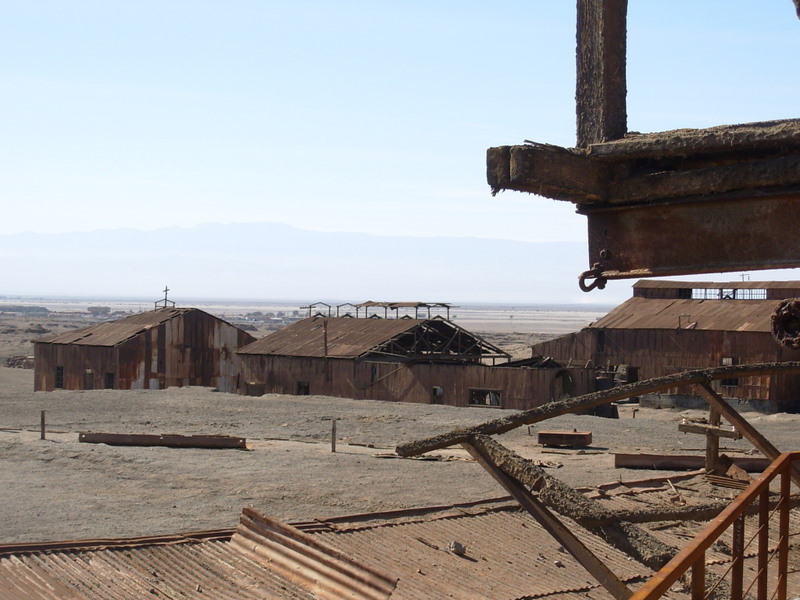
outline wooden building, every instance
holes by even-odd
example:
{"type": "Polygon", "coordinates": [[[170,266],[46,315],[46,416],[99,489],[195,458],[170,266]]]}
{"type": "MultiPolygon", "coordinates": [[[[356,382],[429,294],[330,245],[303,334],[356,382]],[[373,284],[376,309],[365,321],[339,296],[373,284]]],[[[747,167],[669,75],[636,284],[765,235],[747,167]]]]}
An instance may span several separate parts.
{"type": "Polygon", "coordinates": [[[317,316],[304,319],[240,349],[240,393],[254,395],[267,393],[328,395],[339,397],[441,404],[460,406],[476,405],[518,409],[528,408],[571,395],[593,391],[594,373],[581,368],[562,369],[552,361],[543,364],[537,361],[508,362],[508,355],[486,341],[445,319],[330,318],[317,316]]]}
{"type": "Polygon", "coordinates": [[[162,389],[173,386],[197,386],[212,387],[225,392],[235,392],[237,376],[236,349],[255,340],[254,336],[197,308],[171,308],[158,309],[34,341],[35,371],[34,387],[35,391],[110,389],[162,389]]]}
{"type": "MultiPolygon", "coordinates": [[[[781,299],[800,297],[800,282],[736,282],[716,283],[649,280],[636,282],[633,287],[633,297],[582,331],[537,344],[532,348],[533,354],[551,357],[564,364],[592,365],[607,372],[619,382],[663,376],[685,370],[735,364],[800,360],[800,352],[777,345],[771,334],[771,317],[781,299]]],[[[796,374],[728,379],[713,383],[715,388],[722,396],[764,411],[797,412],[800,408],[800,378],[796,374]]],[[[667,401],[691,400],[677,396],[676,390],[667,401]]]]}

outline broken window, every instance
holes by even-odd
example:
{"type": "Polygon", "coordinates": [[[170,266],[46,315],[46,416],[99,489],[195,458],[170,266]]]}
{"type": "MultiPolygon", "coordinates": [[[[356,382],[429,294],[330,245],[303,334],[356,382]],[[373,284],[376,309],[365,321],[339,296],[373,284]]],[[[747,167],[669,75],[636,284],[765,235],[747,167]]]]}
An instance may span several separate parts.
{"type": "Polygon", "coordinates": [[[85,390],[94,390],[94,375],[92,369],[86,369],[84,372],[84,386],[83,386],[85,390]]]}
{"type": "Polygon", "coordinates": [[[501,390],[479,389],[469,389],[469,405],[480,406],[486,406],[501,407],[501,390]]]}
{"type": "Polygon", "coordinates": [[[58,389],[64,389],[64,366],[55,366],[55,374],[54,387],[58,389]]]}
{"type": "MultiPolygon", "coordinates": [[[[734,387],[739,386],[739,377],[724,378],[720,382],[722,386],[734,387]]],[[[731,366],[737,363],[733,357],[722,357],[722,366],[731,366]]]]}
{"type": "Polygon", "coordinates": [[[443,396],[444,394],[442,386],[433,386],[432,391],[432,404],[443,404],[443,396]]]}

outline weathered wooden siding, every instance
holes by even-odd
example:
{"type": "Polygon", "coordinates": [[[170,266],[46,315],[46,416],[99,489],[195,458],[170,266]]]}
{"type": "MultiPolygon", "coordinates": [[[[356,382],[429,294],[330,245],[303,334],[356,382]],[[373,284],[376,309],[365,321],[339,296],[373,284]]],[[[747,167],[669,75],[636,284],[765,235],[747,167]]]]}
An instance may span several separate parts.
{"type": "Polygon", "coordinates": [[[232,393],[237,389],[238,364],[235,353],[238,348],[254,341],[253,336],[200,310],[190,310],[152,327],[115,346],[95,346],[76,344],[35,343],[35,390],[50,390],[55,388],[55,370],[58,365],[64,367],[64,389],[86,389],[85,371],[90,368],[94,373],[94,389],[103,389],[105,373],[113,373],[115,389],[162,389],[173,386],[194,386],[213,387],[221,391],[232,393]]]}
{"type": "Polygon", "coordinates": [[[92,389],[103,389],[105,373],[113,373],[117,371],[116,360],[116,354],[113,348],[88,346],[69,347],[64,345],[34,344],[34,364],[37,366],[34,371],[34,391],[51,391],[55,389],[56,370],[57,366],[63,367],[63,389],[86,389],[88,380],[92,389]]]}
{"type": "Polygon", "coordinates": [[[554,391],[562,388],[554,381],[560,376],[559,384],[567,377],[571,382],[573,396],[594,390],[593,372],[580,368],[562,369],[539,369],[520,367],[511,368],[476,365],[381,363],[334,359],[290,357],[240,354],[240,393],[267,393],[296,394],[300,383],[307,384],[308,393],[346,398],[445,404],[456,406],[468,406],[471,389],[501,390],[501,408],[526,409],[551,401],[554,391]],[[441,389],[441,395],[434,395],[434,388],[441,389]]]}

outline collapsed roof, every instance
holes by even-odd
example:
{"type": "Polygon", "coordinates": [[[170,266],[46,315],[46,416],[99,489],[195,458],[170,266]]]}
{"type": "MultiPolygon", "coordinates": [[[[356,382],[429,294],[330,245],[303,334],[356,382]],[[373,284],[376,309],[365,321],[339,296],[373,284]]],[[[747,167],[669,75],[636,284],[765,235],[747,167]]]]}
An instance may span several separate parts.
{"type": "Polygon", "coordinates": [[[304,357],[354,359],[367,359],[394,361],[431,360],[442,361],[478,361],[484,358],[508,357],[507,353],[479,337],[444,319],[378,319],[328,318],[319,316],[301,320],[237,350],[239,354],[255,354],[304,357]]]}

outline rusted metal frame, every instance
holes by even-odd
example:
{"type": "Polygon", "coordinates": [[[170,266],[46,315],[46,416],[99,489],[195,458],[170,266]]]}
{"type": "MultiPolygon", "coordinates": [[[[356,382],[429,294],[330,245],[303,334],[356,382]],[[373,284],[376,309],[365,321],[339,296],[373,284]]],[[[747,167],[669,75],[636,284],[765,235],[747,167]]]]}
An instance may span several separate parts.
{"type": "Polygon", "coordinates": [[[461,444],[484,469],[492,475],[496,481],[510,493],[524,509],[536,519],[549,534],[567,549],[574,558],[617,600],[628,600],[632,594],[631,590],[566,527],[521,483],[507,474],[497,466],[486,451],[479,436],[473,436],[461,444]]]}
{"type": "Polygon", "coordinates": [[[593,143],[622,138],[627,131],[626,84],[627,0],[578,0],[577,11],[576,90],[577,136],[578,147],[585,147],[593,143]]]}
{"type": "Polygon", "coordinates": [[[692,600],[705,600],[705,552],[701,552],[696,560],[691,567],[691,582],[691,596],[692,600]]]}
{"type": "MultiPolygon", "coordinates": [[[[786,529],[788,533],[789,496],[788,477],[786,476],[794,460],[800,459],[800,453],[784,453],[767,468],[759,479],[755,481],[732,502],[698,535],[634,594],[630,600],[654,600],[664,595],[675,582],[691,567],[704,558],[705,552],[734,521],[758,498],[768,491],[771,481],[781,474],[782,478],[781,502],[785,497],[786,517],[786,529]]],[[[786,542],[787,560],[788,558],[788,538],[786,542]]],[[[785,596],[778,600],[786,600],[785,596]]],[[[785,565],[782,572],[786,571],[785,565]]]]}
{"type": "Polygon", "coordinates": [[[742,600],[743,575],[744,571],[744,547],[745,527],[744,514],[740,514],[738,518],[734,521],[732,529],[732,558],[733,560],[731,568],[731,600],[742,600]]]}
{"type": "MultiPolygon", "coordinates": [[[[780,455],[780,451],[764,436],[734,409],[706,383],[700,383],[697,387],[706,401],[713,407],[730,423],[739,431],[760,451],[769,459],[776,460],[780,455]]],[[[800,484],[800,471],[794,465],[791,469],[792,477],[799,486],[800,484]]]]}
{"type": "Polygon", "coordinates": [[[768,566],[770,558],[769,553],[769,519],[770,515],[769,502],[769,488],[765,488],[759,496],[759,509],[758,518],[759,528],[758,532],[757,577],[757,600],[767,600],[768,590],[768,566]]]}
{"type": "Polygon", "coordinates": [[[412,456],[462,443],[471,435],[479,434],[492,435],[504,433],[520,427],[579,410],[591,408],[634,396],[652,392],[731,377],[778,373],[800,373],[800,361],[777,363],[765,363],[746,365],[734,365],[702,370],[693,370],[637,382],[579,396],[565,400],[552,402],[518,413],[497,419],[466,429],[458,429],[429,438],[397,445],[396,452],[402,456],[412,456]]]}
{"type": "Polygon", "coordinates": [[[786,600],[787,596],[788,572],[789,534],[790,514],[790,504],[789,500],[791,493],[791,481],[789,475],[791,469],[787,469],[782,473],[781,482],[781,492],[779,518],[778,568],[777,600],[786,600]]]}
{"type": "Polygon", "coordinates": [[[606,206],[580,205],[579,212],[587,215],[588,229],[589,263],[595,276],[606,280],[657,276],[794,267],[800,266],[800,241],[787,240],[785,236],[775,236],[774,231],[788,231],[800,228],[800,193],[755,194],[751,191],[659,203],[606,206]]]}

